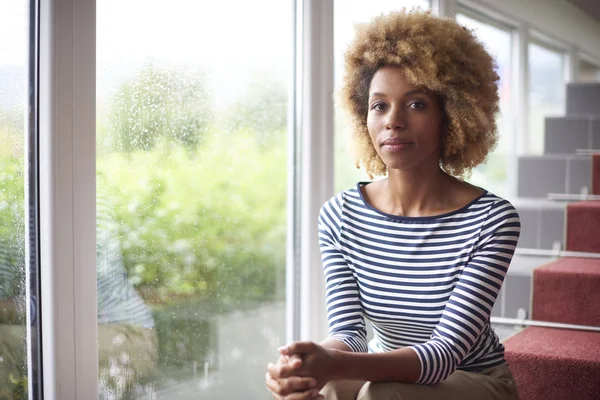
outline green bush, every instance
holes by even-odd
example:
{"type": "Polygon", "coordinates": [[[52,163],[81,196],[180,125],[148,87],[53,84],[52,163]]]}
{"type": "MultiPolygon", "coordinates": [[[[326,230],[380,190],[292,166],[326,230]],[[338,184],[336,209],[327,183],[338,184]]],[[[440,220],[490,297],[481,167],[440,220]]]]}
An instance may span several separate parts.
{"type": "Polygon", "coordinates": [[[193,155],[182,148],[170,150],[168,156],[159,148],[151,152],[134,152],[125,156],[119,153],[112,153],[98,162],[98,195],[107,198],[114,207],[125,266],[129,277],[149,301],[199,296],[220,297],[225,301],[256,300],[268,300],[276,296],[277,278],[285,266],[286,202],[286,160],[285,141],[280,139],[276,144],[267,149],[262,148],[257,137],[251,133],[242,131],[226,135],[216,133],[208,136],[206,141],[193,155]]]}

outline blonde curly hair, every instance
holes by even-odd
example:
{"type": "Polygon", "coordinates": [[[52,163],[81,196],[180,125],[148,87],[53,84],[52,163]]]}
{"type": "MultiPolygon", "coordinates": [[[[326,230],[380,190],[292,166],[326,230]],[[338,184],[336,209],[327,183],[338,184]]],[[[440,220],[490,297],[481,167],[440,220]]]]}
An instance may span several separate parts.
{"type": "Polygon", "coordinates": [[[343,85],[337,95],[341,106],[351,115],[353,134],[352,146],[357,168],[364,167],[369,177],[386,175],[387,168],[373,147],[367,127],[368,100],[370,83],[376,71],[383,66],[397,66],[403,68],[406,77],[412,84],[435,92],[442,101],[445,124],[440,165],[447,173],[460,178],[485,161],[488,154],[494,149],[498,139],[495,117],[499,110],[499,98],[497,84],[499,77],[495,71],[496,63],[473,33],[452,19],[435,17],[428,12],[403,10],[376,17],[369,24],[358,25],[356,37],[345,53],[345,77],[343,85]]]}

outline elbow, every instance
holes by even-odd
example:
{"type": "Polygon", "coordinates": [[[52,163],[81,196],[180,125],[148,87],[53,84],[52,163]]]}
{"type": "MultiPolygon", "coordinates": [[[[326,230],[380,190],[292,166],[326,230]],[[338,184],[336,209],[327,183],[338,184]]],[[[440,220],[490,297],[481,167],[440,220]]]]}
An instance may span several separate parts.
{"type": "Polygon", "coordinates": [[[435,375],[430,381],[426,382],[428,384],[435,384],[440,383],[444,381],[457,370],[457,366],[452,366],[445,371],[441,371],[441,373],[435,375]]]}
{"type": "Polygon", "coordinates": [[[436,384],[444,381],[456,371],[460,363],[460,357],[451,350],[447,344],[439,341],[433,341],[428,343],[417,352],[421,360],[422,370],[421,375],[417,383],[422,384],[436,384]]]}
{"type": "Polygon", "coordinates": [[[368,352],[368,348],[367,343],[365,338],[358,334],[345,334],[335,333],[330,335],[328,339],[334,339],[342,343],[347,346],[350,350],[344,350],[358,353],[364,353],[368,352]]]}

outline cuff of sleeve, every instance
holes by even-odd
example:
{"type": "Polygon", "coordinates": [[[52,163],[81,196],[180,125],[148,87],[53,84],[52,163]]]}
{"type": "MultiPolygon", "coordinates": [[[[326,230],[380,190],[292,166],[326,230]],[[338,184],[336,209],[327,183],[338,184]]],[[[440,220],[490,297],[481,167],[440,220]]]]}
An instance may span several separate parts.
{"type": "Polygon", "coordinates": [[[410,348],[415,351],[419,359],[421,366],[421,370],[420,375],[418,379],[415,383],[417,384],[421,384],[426,383],[424,380],[426,368],[427,361],[427,357],[426,353],[422,347],[424,346],[422,345],[413,345],[415,346],[411,346],[407,347],[410,348]]]}
{"type": "Polygon", "coordinates": [[[330,338],[333,339],[338,340],[350,347],[353,353],[354,352],[360,353],[364,353],[368,352],[368,348],[365,341],[357,337],[341,334],[336,335],[331,335],[330,338]]]}

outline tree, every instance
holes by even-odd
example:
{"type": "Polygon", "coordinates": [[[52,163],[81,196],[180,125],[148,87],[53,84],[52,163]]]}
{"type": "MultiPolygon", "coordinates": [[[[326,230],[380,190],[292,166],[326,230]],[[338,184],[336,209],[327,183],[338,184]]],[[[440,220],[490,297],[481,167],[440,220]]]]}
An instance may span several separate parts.
{"type": "Polygon", "coordinates": [[[189,150],[194,150],[200,142],[210,122],[212,116],[210,99],[203,75],[183,71],[160,69],[150,64],[141,69],[137,75],[125,82],[118,88],[109,112],[108,143],[113,150],[124,152],[153,149],[162,138],[165,143],[174,144],[181,143],[189,150]]]}
{"type": "Polygon", "coordinates": [[[246,90],[234,104],[231,112],[227,117],[228,125],[232,124],[235,130],[253,130],[263,144],[270,143],[272,138],[277,135],[284,135],[287,128],[287,106],[288,94],[285,84],[264,73],[254,74],[246,90]]]}

